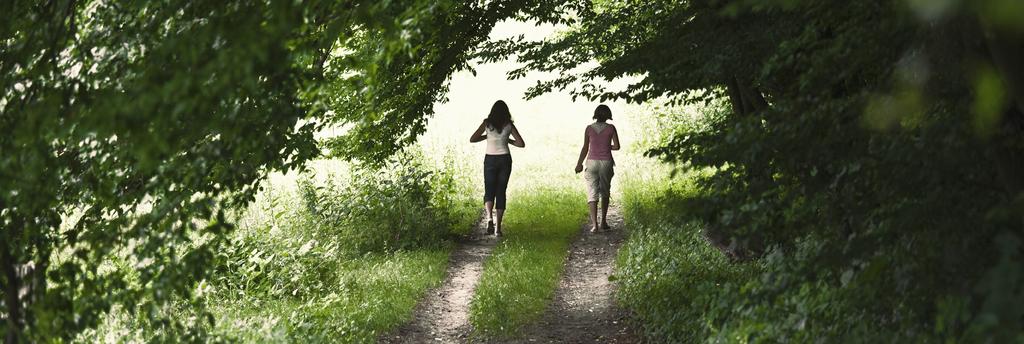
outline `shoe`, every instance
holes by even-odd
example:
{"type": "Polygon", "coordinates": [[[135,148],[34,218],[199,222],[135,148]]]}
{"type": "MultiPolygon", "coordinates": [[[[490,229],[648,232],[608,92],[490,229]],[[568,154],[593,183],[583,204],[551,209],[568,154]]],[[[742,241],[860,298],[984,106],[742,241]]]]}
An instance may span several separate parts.
{"type": "Polygon", "coordinates": [[[498,230],[494,232],[494,236],[497,237],[501,237],[503,236],[503,232],[500,230],[498,230]]]}
{"type": "Polygon", "coordinates": [[[601,229],[608,230],[612,228],[607,224],[607,223],[603,223],[601,227],[601,229]]]}
{"type": "Polygon", "coordinates": [[[488,223],[486,231],[487,236],[495,233],[495,226],[493,222],[489,220],[488,223]]]}
{"type": "Polygon", "coordinates": [[[594,226],[590,228],[589,232],[592,233],[596,233],[598,231],[598,227],[596,226],[594,226]]]}

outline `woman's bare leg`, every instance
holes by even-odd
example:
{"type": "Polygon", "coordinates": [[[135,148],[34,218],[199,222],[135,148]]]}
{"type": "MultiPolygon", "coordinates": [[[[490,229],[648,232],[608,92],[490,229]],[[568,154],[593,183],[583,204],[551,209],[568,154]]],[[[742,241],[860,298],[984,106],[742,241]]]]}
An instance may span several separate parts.
{"type": "Polygon", "coordinates": [[[589,208],[590,219],[592,224],[591,232],[594,232],[598,230],[597,213],[597,202],[595,201],[593,202],[588,202],[589,208]]]}
{"type": "Polygon", "coordinates": [[[494,230],[493,224],[494,222],[493,209],[494,201],[485,201],[485,210],[487,218],[488,223],[488,227],[484,234],[494,234],[490,231],[494,230]]]}
{"type": "Polygon", "coordinates": [[[601,198],[602,203],[601,224],[602,228],[609,228],[609,226],[607,222],[607,216],[609,205],[610,197],[606,196],[601,198]]]}
{"type": "Polygon", "coordinates": [[[496,229],[495,234],[498,235],[504,234],[502,232],[502,225],[503,215],[505,210],[503,209],[497,209],[496,212],[496,229]]]}

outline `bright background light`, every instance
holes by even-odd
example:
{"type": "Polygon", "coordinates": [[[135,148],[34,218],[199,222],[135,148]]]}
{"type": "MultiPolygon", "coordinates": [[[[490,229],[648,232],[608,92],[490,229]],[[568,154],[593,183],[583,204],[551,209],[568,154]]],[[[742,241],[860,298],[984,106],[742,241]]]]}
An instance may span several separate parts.
{"type": "MultiPolygon", "coordinates": [[[[599,103],[580,98],[574,102],[568,92],[554,92],[529,100],[524,99],[525,91],[539,81],[554,79],[556,74],[534,72],[516,80],[507,80],[507,73],[521,65],[514,60],[475,65],[476,75],[469,71],[457,72],[451,79],[448,103],[435,104],[435,115],[430,119],[426,133],[419,142],[424,151],[435,157],[446,155],[458,157],[479,181],[486,142],[469,143],[469,137],[485,117],[496,100],[504,100],[509,106],[514,121],[527,145],[524,150],[512,146],[513,172],[510,190],[531,190],[545,185],[552,186],[569,182],[578,184],[582,194],[582,179],[573,172],[582,142],[584,128],[592,122],[593,111],[599,103]]],[[[494,40],[525,34],[528,40],[538,40],[557,34],[559,29],[551,25],[536,26],[530,23],[518,22],[502,22],[497,25],[490,36],[494,40]]],[[[627,143],[632,134],[628,111],[638,108],[621,102],[606,102],[611,108],[615,119],[611,121],[619,129],[621,138],[627,143]]],[[[610,83],[611,89],[622,89],[626,84],[626,80],[610,83]]]]}

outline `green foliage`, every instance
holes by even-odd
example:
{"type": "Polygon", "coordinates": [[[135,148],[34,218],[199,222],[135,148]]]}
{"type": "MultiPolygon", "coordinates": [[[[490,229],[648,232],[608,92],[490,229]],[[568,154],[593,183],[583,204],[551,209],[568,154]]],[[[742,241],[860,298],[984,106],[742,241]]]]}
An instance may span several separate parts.
{"type": "MultiPolygon", "coordinates": [[[[1024,16],[1018,6],[1001,1],[947,1],[945,5],[915,1],[868,1],[840,2],[805,0],[801,1],[688,1],[600,2],[586,7],[570,32],[545,42],[500,41],[486,46],[483,57],[521,50],[524,68],[510,74],[517,77],[529,70],[554,71],[558,78],[535,86],[532,95],[560,88],[594,100],[619,99],[641,102],[659,100],[705,106],[705,125],[676,128],[672,137],[651,148],[650,154],[670,163],[713,173],[697,177],[698,191],[684,198],[677,212],[685,229],[695,219],[711,242],[735,258],[765,264],[759,277],[735,282],[733,291],[693,299],[708,308],[709,336],[729,341],[803,341],[816,339],[999,341],[1020,336],[1021,318],[1010,309],[993,306],[992,298],[1015,305],[1017,279],[1004,276],[1014,265],[1021,247],[1002,243],[1020,236],[1024,223],[1021,199],[1024,188],[1024,98],[1019,63],[1024,57],[1019,20],[1012,24],[1004,18],[1024,16]],[[607,89],[605,80],[634,75],[640,80],[624,90],[607,89]],[[727,309],[742,315],[718,324],[717,312],[727,309]],[[581,74],[572,71],[596,59],[581,74]]],[[[693,229],[667,235],[685,243],[693,229]]],[[[652,333],[676,338],[672,331],[656,330],[652,333]]],[[[656,238],[648,245],[667,247],[656,238]]]]}
{"type": "MultiPolygon", "coordinates": [[[[776,251],[755,262],[739,263],[730,260],[710,244],[705,223],[699,220],[699,209],[692,207],[694,199],[700,200],[702,191],[696,182],[711,173],[689,173],[668,181],[664,175],[669,166],[651,166],[647,175],[625,177],[624,205],[631,237],[619,254],[617,280],[620,286],[619,298],[638,315],[638,323],[648,337],[669,342],[806,342],[829,338],[841,338],[848,342],[934,341],[939,340],[922,324],[910,317],[888,320],[901,331],[886,330],[873,323],[873,312],[894,308],[905,317],[916,310],[907,308],[903,300],[864,281],[858,281],[850,272],[809,271],[808,260],[817,256],[824,247],[820,242],[809,240],[796,243],[790,257],[776,251]],[[859,288],[859,292],[872,292],[870,297],[850,297],[859,288]]],[[[883,270],[876,268],[871,273],[878,275],[883,270]]]]}
{"type": "MultiPolygon", "coordinates": [[[[756,277],[761,270],[757,264],[738,265],[732,263],[710,245],[702,234],[702,224],[694,219],[691,209],[678,202],[699,192],[694,182],[698,174],[690,173],[674,178],[666,177],[671,166],[657,164],[653,161],[641,160],[633,164],[635,172],[621,175],[620,181],[623,191],[622,203],[629,239],[619,252],[615,279],[619,286],[618,295],[620,301],[637,315],[636,324],[648,338],[666,342],[713,342],[715,333],[725,324],[729,324],[742,317],[734,307],[734,303],[743,300],[739,287],[756,277]]],[[[647,126],[662,126],[666,121],[655,120],[647,126]]]]}
{"type": "Polygon", "coordinates": [[[335,156],[359,159],[372,163],[379,163],[414,143],[425,130],[427,121],[433,113],[434,104],[447,99],[448,79],[454,72],[471,68],[469,62],[478,46],[484,43],[495,24],[503,20],[525,15],[546,22],[562,22],[572,7],[557,1],[520,0],[493,2],[463,1],[415,1],[381,2],[370,6],[375,15],[385,15],[394,21],[367,23],[358,30],[344,32],[333,47],[321,51],[323,78],[318,91],[331,94],[323,98],[324,105],[332,110],[327,121],[351,125],[345,135],[328,140],[327,145],[335,156]]]}
{"type": "Polygon", "coordinates": [[[475,204],[471,204],[455,179],[454,171],[446,169],[437,172],[428,170],[423,165],[422,158],[405,154],[379,168],[360,166],[354,169],[343,187],[329,179],[325,185],[313,185],[308,179],[300,182],[302,201],[313,222],[314,232],[340,239],[346,251],[359,253],[368,252],[381,252],[442,245],[452,228],[469,227],[477,217],[475,204]]]}
{"type": "Polygon", "coordinates": [[[208,301],[218,306],[215,313],[227,323],[219,325],[220,332],[250,340],[366,342],[406,320],[416,302],[425,290],[440,283],[446,266],[450,232],[469,226],[477,220],[476,205],[454,198],[463,185],[452,180],[455,171],[442,167],[436,171],[428,170],[420,158],[406,156],[378,169],[359,165],[341,174],[342,179],[302,177],[295,191],[270,192],[265,196],[266,208],[254,207],[244,217],[254,217],[256,226],[240,230],[218,257],[217,272],[209,287],[208,301]],[[243,330],[234,322],[262,323],[259,329],[243,330]]]}
{"type": "Polygon", "coordinates": [[[209,318],[201,315],[193,322],[167,316],[170,303],[192,299],[194,288],[209,275],[208,263],[221,248],[234,224],[224,215],[250,203],[268,172],[294,170],[319,153],[312,134],[327,123],[349,124],[348,143],[331,147],[347,157],[367,157],[376,164],[413,140],[443,93],[448,74],[465,67],[465,51],[481,40],[497,21],[515,15],[533,2],[484,4],[449,1],[217,1],[213,2],[68,0],[43,3],[19,0],[0,3],[0,170],[0,279],[3,283],[1,311],[8,320],[0,332],[9,341],[66,341],[95,326],[114,306],[147,319],[166,331],[152,341],[200,341],[209,318]],[[108,261],[122,261],[138,270],[138,275],[102,267],[108,261]]]}
{"type": "MultiPolygon", "coordinates": [[[[1022,8],[1019,1],[673,1],[298,1],[54,1],[43,3],[16,0],[0,3],[0,260],[0,309],[7,321],[0,333],[10,341],[65,341],[98,324],[111,309],[120,309],[161,331],[152,341],[202,341],[210,325],[208,315],[174,316],[191,303],[235,227],[227,214],[252,202],[268,172],[294,170],[319,153],[312,134],[327,123],[347,128],[344,134],[326,145],[331,154],[380,166],[422,134],[435,102],[444,100],[448,77],[476,56],[488,62],[517,52],[523,65],[512,77],[534,70],[556,71],[557,79],[537,85],[530,95],[563,88],[588,98],[703,103],[715,109],[705,125],[681,129],[650,152],[662,159],[714,173],[700,178],[701,191],[686,202],[708,231],[732,241],[744,257],[770,254],[761,282],[744,289],[752,322],[721,326],[723,333],[749,333],[762,324],[778,324],[779,310],[804,310],[822,337],[851,332],[900,338],[927,333],[954,340],[1017,338],[1022,321],[1015,310],[1019,280],[1005,273],[1019,266],[1021,246],[1005,244],[1021,237],[1024,208],[1024,89],[1022,8]],[[494,24],[509,17],[573,25],[570,31],[548,42],[484,42],[494,24]],[[639,81],[624,90],[607,89],[605,79],[639,75],[639,81]],[[842,322],[829,309],[851,310],[852,317],[842,322]],[[865,305],[860,300],[882,300],[896,308],[865,305]],[[578,74],[575,68],[593,61],[597,66],[578,74]]],[[[310,191],[305,203],[317,214],[303,220],[316,227],[393,214],[398,228],[366,232],[354,250],[393,250],[434,241],[444,231],[407,225],[402,219],[417,218],[409,209],[385,204],[364,209],[337,208],[321,192],[310,191]]],[[[469,214],[460,210],[444,210],[443,192],[395,189],[396,180],[373,176],[361,188],[380,191],[385,200],[429,203],[443,214],[469,214]]],[[[434,176],[399,170],[397,184],[423,189],[434,176]]],[[[763,333],[774,340],[798,338],[793,326],[763,333]]],[[[368,202],[380,199],[356,192],[349,196],[368,202]]],[[[286,264],[316,264],[296,258],[286,264]]]]}
{"type": "MultiPolygon", "coordinates": [[[[350,166],[337,161],[313,161],[311,171],[297,174],[298,179],[292,180],[287,176],[277,176],[266,184],[254,203],[234,217],[240,228],[231,234],[212,262],[213,274],[196,286],[197,302],[207,305],[217,324],[202,323],[203,336],[199,341],[238,340],[248,342],[335,342],[368,343],[408,319],[416,303],[427,289],[437,286],[443,278],[450,247],[449,236],[476,222],[478,214],[475,202],[469,203],[459,191],[467,186],[455,178],[457,171],[447,164],[430,171],[421,158],[407,156],[382,169],[350,166]],[[393,218],[393,224],[417,222],[428,229],[417,231],[411,225],[395,231],[372,221],[393,218]],[[386,246],[378,241],[396,234],[416,234],[386,246]],[[359,214],[336,214],[337,209],[361,209],[359,214]],[[400,212],[387,208],[390,202],[399,202],[405,209],[400,212]]],[[[133,317],[122,309],[113,309],[98,329],[87,331],[75,339],[80,342],[127,340],[144,341],[164,334],[161,327],[133,317]]],[[[163,311],[166,318],[187,319],[196,317],[203,308],[177,301],[163,311]]],[[[131,266],[115,265],[114,269],[131,272],[131,266]]]]}
{"type": "Polygon", "coordinates": [[[115,304],[164,328],[166,335],[152,340],[198,340],[201,326],[162,317],[162,310],[173,300],[189,297],[196,282],[207,276],[206,266],[232,226],[223,213],[248,201],[266,172],[290,170],[318,152],[312,135],[315,126],[299,121],[314,114],[298,98],[300,68],[287,44],[302,24],[293,5],[249,2],[222,3],[156,2],[90,2],[60,1],[44,4],[17,0],[1,4],[0,121],[0,212],[4,313],[8,320],[2,331],[8,340],[37,341],[65,340],[94,325],[115,304]],[[103,268],[104,261],[122,260],[138,273],[103,268]],[[31,292],[18,298],[22,287],[31,292]]]}
{"type": "Polygon", "coordinates": [[[735,302],[743,295],[740,291],[743,282],[756,274],[756,267],[732,265],[725,257],[708,245],[700,231],[700,226],[695,223],[679,224],[663,218],[653,217],[638,221],[630,221],[631,237],[628,243],[620,250],[617,277],[620,288],[619,296],[625,306],[633,310],[637,316],[636,323],[648,337],[671,342],[691,342],[712,341],[713,335],[722,325],[736,322],[737,313],[731,302],[735,302]]]}
{"type": "MultiPolygon", "coordinates": [[[[441,284],[448,259],[448,251],[444,249],[426,249],[396,252],[392,254],[368,254],[358,258],[330,256],[313,249],[301,254],[305,259],[329,259],[315,264],[313,268],[300,265],[279,267],[303,275],[288,283],[288,290],[299,290],[293,295],[286,291],[281,297],[262,294],[257,290],[224,289],[210,296],[213,312],[219,321],[216,332],[233,339],[245,342],[374,343],[378,336],[409,320],[416,303],[427,290],[441,284]],[[322,270],[325,275],[307,277],[310,269],[322,270]],[[318,287],[306,285],[311,282],[318,287]]],[[[275,258],[287,258],[284,251],[278,251],[275,258]]]]}

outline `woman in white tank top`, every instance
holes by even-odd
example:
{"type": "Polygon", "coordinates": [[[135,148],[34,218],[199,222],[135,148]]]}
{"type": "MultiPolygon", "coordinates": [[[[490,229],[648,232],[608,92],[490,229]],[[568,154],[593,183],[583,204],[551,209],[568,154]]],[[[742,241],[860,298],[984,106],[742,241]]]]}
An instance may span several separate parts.
{"type": "Polygon", "coordinates": [[[471,136],[470,142],[478,142],[486,140],[487,144],[484,162],[484,173],[485,187],[484,204],[488,220],[487,234],[502,235],[502,221],[506,204],[506,191],[511,172],[512,161],[509,149],[509,144],[522,148],[526,146],[517,129],[512,122],[510,112],[505,102],[498,100],[493,106],[488,116],[471,136]]]}

